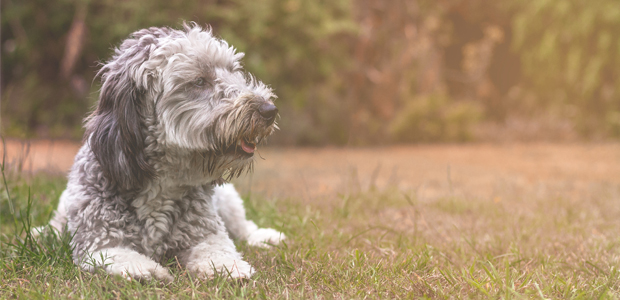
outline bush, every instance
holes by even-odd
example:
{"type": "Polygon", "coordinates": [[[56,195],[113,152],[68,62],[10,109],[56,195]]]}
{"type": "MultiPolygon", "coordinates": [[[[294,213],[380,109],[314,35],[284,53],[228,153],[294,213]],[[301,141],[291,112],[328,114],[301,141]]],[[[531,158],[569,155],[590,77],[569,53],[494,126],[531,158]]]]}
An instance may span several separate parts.
{"type": "Polygon", "coordinates": [[[616,0],[601,0],[585,2],[574,0],[558,0],[536,1],[515,0],[516,6],[512,26],[514,33],[513,45],[520,55],[525,75],[525,83],[541,96],[538,106],[551,105],[574,105],[582,111],[581,118],[575,121],[585,135],[591,135],[597,130],[599,134],[607,129],[608,134],[620,136],[620,132],[614,129],[616,125],[605,126],[605,122],[615,123],[614,118],[608,111],[618,111],[620,107],[620,54],[620,7],[616,0]]]}
{"type": "Polygon", "coordinates": [[[471,140],[470,126],[482,119],[500,124],[516,114],[521,116],[536,115],[546,112],[561,112],[583,136],[620,136],[617,119],[620,103],[620,9],[615,0],[580,1],[576,0],[510,1],[352,0],[317,1],[301,0],[218,1],[110,0],[9,0],[1,2],[2,97],[0,126],[3,135],[35,137],[80,137],[81,121],[96,100],[98,81],[94,76],[99,62],[112,56],[112,48],[137,29],[153,26],[179,27],[183,20],[212,25],[215,32],[247,55],[244,61],[247,70],[275,88],[282,117],[279,121],[283,130],[272,138],[273,142],[291,144],[370,144],[404,141],[471,140]],[[522,91],[535,97],[513,97],[510,91],[522,91]]]}
{"type": "MultiPolygon", "coordinates": [[[[352,19],[349,0],[323,1],[274,0],[252,1],[162,1],[158,0],[116,1],[112,0],[90,1],[61,1],[23,0],[2,2],[2,100],[2,124],[3,134],[23,136],[64,137],[80,137],[81,121],[96,100],[98,80],[94,79],[98,62],[110,58],[113,47],[135,30],[152,26],[180,27],[183,20],[194,21],[201,25],[211,24],[215,32],[247,55],[244,61],[247,70],[274,87],[279,98],[278,105],[285,116],[290,112],[303,111],[313,126],[319,125],[327,112],[323,108],[326,101],[333,101],[345,85],[343,72],[347,72],[348,57],[353,50],[347,41],[355,36],[356,26],[352,19]],[[83,46],[68,77],[60,76],[62,62],[66,55],[65,45],[69,43],[71,28],[81,21],[84,25],[85,36],[74,43],[83,46]],[[80,19],[80,8],[86,12],[80,19]]],[[[285,126],[295,126],[295,119],[287,118],[280,121],[285,126]]],[[[309,138],[300,136],[288,139],[292,143],[309,138]]]]}
{"type": "Polygon", "coordinates": [[[469,141],[473,139],[473,126],[478,122],[482,115],[480,107],[474,103],[461,101],[459,102],[453,102],[449,97],[444,94],[435,94],[429,95],[419,96],[409,102],[397,116],[391,124],[390,131],[392,139],[399,142],[434,142],[438,141],[451,142],[458,142],[469,141]]]}

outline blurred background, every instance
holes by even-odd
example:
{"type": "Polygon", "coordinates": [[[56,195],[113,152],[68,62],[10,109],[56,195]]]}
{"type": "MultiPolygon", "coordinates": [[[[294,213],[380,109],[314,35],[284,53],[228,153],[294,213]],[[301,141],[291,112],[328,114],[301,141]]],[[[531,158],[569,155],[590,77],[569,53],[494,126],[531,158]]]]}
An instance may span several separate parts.
{"type": "Polygon", "coordinates": [[[230,0],[135,0],[3,0],[1,4],[1,134],[6,137],[27,138],[66,138],[80,140],[82,133],[82,121],[96,101],[99,81],[94,77],[99,63],[109,58],[114,47],[135,30],[151,26],[167,26],[179,28],[184,20],[211,25],[216,33],[246,54],[244,61],[246,69],[274,88],[279,97],[281,131],[271,139],[271,144],[290,145],[377,145],[419,142],[508,141],[550,140],[555,141],[608,140],[620,138],[620,6],[616,0],[510,0],[494,1],[472,0],[308,0],[230,0]]]}

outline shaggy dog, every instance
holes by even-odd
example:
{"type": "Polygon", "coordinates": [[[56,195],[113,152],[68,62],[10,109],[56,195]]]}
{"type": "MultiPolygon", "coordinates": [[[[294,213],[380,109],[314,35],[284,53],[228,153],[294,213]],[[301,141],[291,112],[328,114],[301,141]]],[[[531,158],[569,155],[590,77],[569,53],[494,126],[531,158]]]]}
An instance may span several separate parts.
{"type": "Polygon", "coordinates": [[[96,110],[87,118],[85,142],[75,158],[66,189],[61,195],[59,205],[50,225],[58,230],[65,228],[73,235],[72,241],[74,262],[86,271],[104,268],[109,274],[119,274],[128,278],[172,280],[169,271],[157,262],[174,258],[190,272],[202,278],[209,278],[218,273],[237,278],[249,278],[254,271],[236,250],[231,238],[245,240],[251,245],[277,244],[285,236],[272,229],[259,229],[252,221],[246,220],[242,201],[232,185],[221,183],[251,169],[256,146],[277,128],[275,121],[278,111],[272,102],[276,97],[268,87],[243,71],[239,60],[245,55],[195,24],[186,25],[182,31],[165,28],[150,28],[135,32],[115,50],[115,55],[99,70],[102,86],[96,110]]]}

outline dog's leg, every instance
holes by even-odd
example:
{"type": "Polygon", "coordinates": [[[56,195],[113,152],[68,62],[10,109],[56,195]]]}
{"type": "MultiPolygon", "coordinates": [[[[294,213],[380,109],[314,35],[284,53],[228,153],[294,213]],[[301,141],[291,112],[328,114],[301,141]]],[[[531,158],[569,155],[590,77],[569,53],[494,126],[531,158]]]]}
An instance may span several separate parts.
{"type": "Polygon", "coordinates": [[[243,206],[243,201],[232,184],[226,184],[214,188],[214,195],[215,203],[218,213],[224,222],[228,232],[233,239],[246,240],[250,245],[255,246],[267,247],[270,244],[275,245],[285,239],[285,235],[271,228],[258,228],[254,222],[246,219],[245,210],[243,206]]]}
{"type": "Polygon", "coordinates": [[[84,256],[79,263],[83,270],[92,272],[97,268],[103,268],[107,273],[115,275],[120,275],[130,280],[132,279],[147,280],[154,278],[160,280],[171,282],[173,279],[168,270],[156,262],[142,254],[128,248],[113,247],[99,250],[84,256]]]}
{"type": "Polygon", "coordinates": [[[236,251],[234,243],[228,236],[222,227],[217,233],[209,236],[203,241],[195,246],[178,254],[179,261],[183,265],[192,273],[203,279],[208,279],[213,277],[216,273],[234,278],[250,278],[254,270],[247,262],[243,261],[240,254],[236,251]]]}

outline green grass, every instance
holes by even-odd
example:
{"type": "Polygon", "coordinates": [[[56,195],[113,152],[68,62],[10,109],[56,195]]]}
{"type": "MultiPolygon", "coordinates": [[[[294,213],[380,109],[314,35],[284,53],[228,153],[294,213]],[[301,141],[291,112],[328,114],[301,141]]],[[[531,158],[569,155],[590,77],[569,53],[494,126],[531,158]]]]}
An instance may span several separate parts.
{"type": "Polygon", "coordinates": [[[463,298],[468,299],[491,298],[524,299],[540,298],[571,299],[620,299],[620,211],[618,186],[599,185],[589,198],[558,197],[509,191],[493,199],[478,199],[455,195],[433,199],[418,199],[413,192],[404,193],[395,189],[370,190],[348,195],[334,195],[309,201],[300,198],[266,199],[255,196],[245,201],[249,217],[261,226],[273,227],[284,232],[289,239],[281,245],[268,249],[253,248],[238,242],[238,248],[257,271],[251,281],[239,282],[220,277],[207,281],[193,278],[173,261],[168,264],[176,280],[169,284],[131,281],[101,273],[85,273],[72,264],[69,244],[70,236],[56,237],[47,235],[38,242],[28,235],[30,226],[46,224],[66,181],[63,177],[41,174],[29,178],[7,173],[8,188],[3,185],[0,197],[0,240],[0,298],[45,298],[49,299],[72,298],[159,298],[163,299],[218,298],[306,299],[311,298],[463,298]]]}

